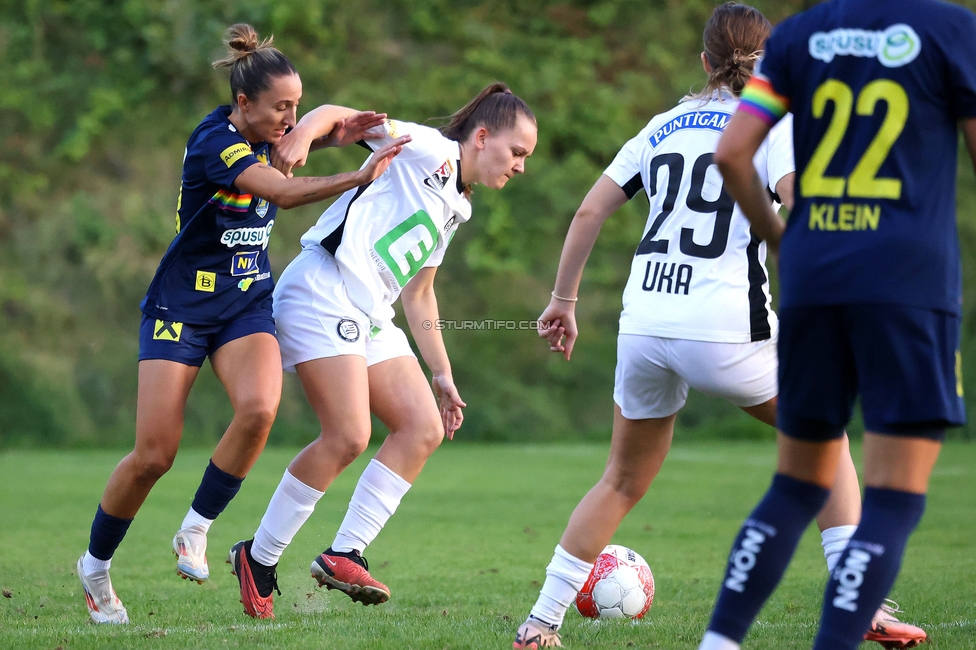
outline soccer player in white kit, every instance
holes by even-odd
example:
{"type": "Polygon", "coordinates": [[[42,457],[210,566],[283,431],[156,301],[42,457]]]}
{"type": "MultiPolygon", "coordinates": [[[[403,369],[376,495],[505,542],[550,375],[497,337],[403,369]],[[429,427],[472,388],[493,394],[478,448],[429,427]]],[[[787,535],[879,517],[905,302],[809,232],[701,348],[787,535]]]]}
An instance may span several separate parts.
{"type": "MultiPolygon", "coordinates": [[[[583,267],[604,221],[643,188],[649,198],[650,212],[622,299],[614,393],[615,411],[610,457],[604,475],[576,508],[547,569],[547,579],[527,621],[519,628],[513,648],[561,647],[557,631],[600,552],[609,543],[621,520],[645,494],[669,451],[677,411],[685,404],[689,386],[707,394],[723,397],[758,419],[774,426],[777,391],[776,316],[772,309],[765,266],[766,246],[751,233],[750,224],[727,193],[712,156],[772,27],[753,7],[729,2],[716,9],[705,27],[702,63],[709,80],[703,92],[684,98],[676,108],[654,117],[636,137],[626,144],[583,201],[566,237],[551,302],[538,320],[550,328],[539,331],[568,361],[577,335],[575,305],[583,267]]],[[[830,500],[818,517],[828,567],[832,569],[860,519],[860,495],[856,472],[848,447],[830,500]]],[[[762,185],[790,208],[794,174],[791,126],[780,123],[759,148],[754,160],[762,185]]],[[[890,627],[902,624],[887,611],[879,611],[879,620],[890,627]]]]}
{"type": "Polygon", "coordinates": [[[462,423],[464,403],[458,393],[440,331],[433,325],[439,318],[432,280],[459,225],[471,218],[471,185],[478,184],[497,190],[521,172],[537,141],[536,119],[528,106],[502,83],[494,83],[461,109],[441,131],[417,124],[388,120],[382,138],[367,141],[374,150],[406,134],[412,138],[385,173],[373,182],[341,196],[302,238],[303,252],[283,271],[274,294],[274,314],[285,370],[296,371],[322,426],[321,436],[296,456],[284,475],[252,540],[235,544],[229,558],[240,581],[242,602],[249,616],[272,617],[276,562],[333,480],[365,450],[370,438],[372,411],[391,431],[361,477],[333,544],[312,563],[311,570],[320,585],[336,588],[363,604],[379,604],[389,599],[390,589],[370,576],[362,552],[376,537],[445,435],[450,439],[462,423]],[[398,296],[420,352],[433,375],[430,387],[404,333],[391,322],[398,296]]]}

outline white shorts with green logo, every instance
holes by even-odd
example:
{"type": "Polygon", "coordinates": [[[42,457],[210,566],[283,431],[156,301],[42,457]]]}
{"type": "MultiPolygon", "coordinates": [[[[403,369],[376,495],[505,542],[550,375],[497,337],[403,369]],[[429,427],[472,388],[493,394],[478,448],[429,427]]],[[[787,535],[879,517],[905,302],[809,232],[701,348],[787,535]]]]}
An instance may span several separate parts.
{"type": "Polygon", "coordinates": [[[294,372],[297,364],[317,359],[345,355],[364,356],[369,366],[396,357],[408,356],[415,357],[404,332],[391,322],[378,329],[372,326],[366,314],[351,303],[335,259],[325,251],[310,248],[302,251],[286,268],[278,280],[274,292],[273,310],[284,370],[294,372]]]}

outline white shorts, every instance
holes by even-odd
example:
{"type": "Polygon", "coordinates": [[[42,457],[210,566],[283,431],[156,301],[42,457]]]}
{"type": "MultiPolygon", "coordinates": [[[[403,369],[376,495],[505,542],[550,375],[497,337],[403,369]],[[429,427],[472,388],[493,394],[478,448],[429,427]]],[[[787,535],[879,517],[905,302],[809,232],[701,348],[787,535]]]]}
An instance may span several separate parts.
{"type": "Polygon", "coordinates": [[[293,372],[297,364],[316,359],[347,355],[363,356],[369,366],[393,358],[405,356],[415,357],[404,332],[391,322],[386,324],[378,331],[371,332],[372,326],[366,314],[351,303],[335,259],[327,253],[313,249],[305,249],[288,265],[278,280],[274,291],[273,310],[284,370],[293,372]]]}
{"type": "Polygon", "coordinates": [[[663,338],[643,335],[619,334],[618,338],[614,393],[614,401],[620,408],[623,416],[631,420],[666,417],[678,411],[686,402],[689,386],[703,393],[724,398],[736,406],[745,407],[759,405],[775,397],[778,392],[777,374],[778,370],[776,339],[746,343],[725,343],[663,338]]]}

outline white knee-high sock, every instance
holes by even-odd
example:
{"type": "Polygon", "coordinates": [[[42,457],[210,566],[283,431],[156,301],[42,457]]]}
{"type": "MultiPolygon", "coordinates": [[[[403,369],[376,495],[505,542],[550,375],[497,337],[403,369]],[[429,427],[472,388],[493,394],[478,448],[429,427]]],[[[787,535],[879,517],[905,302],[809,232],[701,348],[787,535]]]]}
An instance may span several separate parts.
{"type": "Polygon", "coordinates": [[[577,594],[588,578],[594,563],[589,563],[572,556],[557,544],[552,559],[546,569],[547,576],[537,601],[530,615],[550,625],[560,626],[569,607],[575,601],[577,594]]]}
{"type": "Polygon", "coordinates": [[[832,572],[836,566],[843,552],[847,546],[857,527],[856,525],[842,525],[826,529],[821,533],[823,549],[828,568],[828,572],[832,572]]]}
{"type": "Polygon", "coordinates": [[[376,538],[383,527],[396,510],[402,498],[412,485],[374,458],[370,462],[360,478],[342,522],[331,547],[333,551],[339,552],[362,551],[376,538]]]}
{"type": "Polygon", "coordinates": [[[284,550],[292,541],[296,533],[311,515],[317,502],[325,494],[301,482],[286,470],[271,500],[255,536],[251,551],[252,558],[264,566],[275,566],[284,550]]]}

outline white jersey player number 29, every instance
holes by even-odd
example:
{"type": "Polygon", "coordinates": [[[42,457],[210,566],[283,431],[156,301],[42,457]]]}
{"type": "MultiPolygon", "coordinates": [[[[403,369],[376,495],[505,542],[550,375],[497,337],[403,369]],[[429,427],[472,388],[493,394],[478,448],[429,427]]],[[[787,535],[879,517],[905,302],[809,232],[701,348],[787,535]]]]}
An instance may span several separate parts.
{"type": "MultiPolygon", "coordinates": [[[[687,208],[695,212],[716,215],[711,240],[703,245],[695,242],[693,228],[681,228],[678,248],[684,255],[705,259],[719,258],[726,250],[734,206],[734,202],[724,189],[724,181],[720,186],[719,196],[714,200],[708,200],[703,195],[706,177],[710,168],[714,166],[712,153],[708,152],[698,157],[693,166],[690,189],[686,198],[687,208]]],[[[648,176],[655,181],[662,166],[668,168],[668,182],[662,209],[638,247],[636,254],[667,253],[671,242],[667,239],[655,239],[662,225],[673,211],[681,184],[685,163],[684,157],[678,153],[666,153],[653,157],[648,176]]],[[[656,196],[659,191],[656,182],[650,186],[651,197],[656,196]]],[[[717,166],[712,172],[718,175],[717,166]]]]}
{"type": "MultiPolygon", "coordinates": [[[[632,198],[643,188],[650,202],[644,232],[631,263],[631,272],[624,293],[619,333],[729,343],[752,342],[775,337],[776,327],[765,267],[766,245],[752,235],[749,223],[726,190],[724,181],[714,159],[715,148],[739,101],[729,92],[716,92],[706,98],[690,97],[674,108],[653,118],[639,134],[627,142],[604,173],[632,198]]],[[[761,183],[770,190],[793,169],[791,126],[785,119],[770,134],[754,158],[761,183]]]]}

